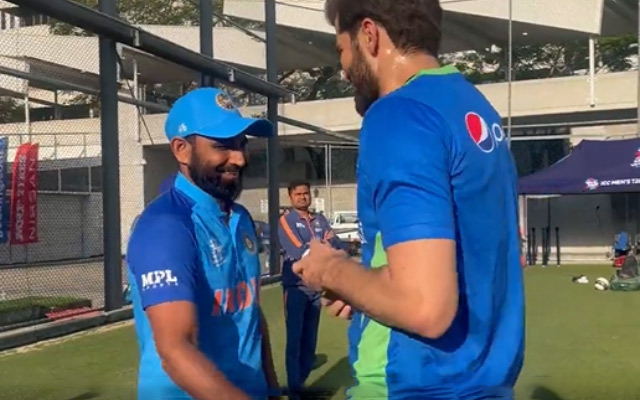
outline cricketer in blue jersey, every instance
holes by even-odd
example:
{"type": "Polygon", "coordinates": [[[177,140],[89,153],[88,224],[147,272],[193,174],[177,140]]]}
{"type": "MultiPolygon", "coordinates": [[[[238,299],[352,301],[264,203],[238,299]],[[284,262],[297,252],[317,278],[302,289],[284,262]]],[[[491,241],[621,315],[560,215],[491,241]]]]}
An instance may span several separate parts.
{"type": "Polygon", "coordinates": [[[334,248],[342,249],[342,244],[333,232],[328,221],[322,214],[310,212],[311,200],[310,184],[306,182],[292,182],[288,187],[288,192],[291,204],[291,208],[280,217],[278,227],[279,240],[284,252],[282,275],[285,309],[286,335],[286,368],[290,393],[300,393],[306,380],[313,368],[316,357],[316,348],[321,306],[320,301],[320,293],[306,288],[298,275],[293,273],[292,265],[301,258],[308,247],[309,242],[314,239],[327,240],[334,248]]]}
{"type": "Polygon", "coordinates": [[[294,265],[294,269],[310,287],[329,291],[325,303],[332,313],[352,318],[349,331],[350,359],[356,382],[347,392],[350,399],[422,400],[427,399],[514,399],[513,388],[522,366],[524,346],[524,300],[517,220],[516,168],[498,114],[480,92],[451,66],[440,67],[437,61],[441,32],[442,10],[437,0],[328,0],[326,9],[327,19],[335,28],[342,67],[356,90],[356,107],[364,114],[357,167],[358,214],[363,229],[362,266],[316,240],[310,244],[310,254],[294,265]]]}
{"type": "Polygon", "coordinates": [[[139,217],[130,238],[127,255],[136,329],[140,352],[138,395],[139,400],[190,399],[267,399],[270,388],[277,388],[266,325],[260,309],[260,268],[253,222],[247,210],[235,202],[242,188],[242,173],[247,163],[246,150],[247,136],[269,136],[273,129],[268,121],[242,117],[225,92],[212,88],[202,88],[190,92],[176,101],[168,115],[165,128],[172,152],[179,165],[179,171],[171,186],[150,204],[139,217]]]}

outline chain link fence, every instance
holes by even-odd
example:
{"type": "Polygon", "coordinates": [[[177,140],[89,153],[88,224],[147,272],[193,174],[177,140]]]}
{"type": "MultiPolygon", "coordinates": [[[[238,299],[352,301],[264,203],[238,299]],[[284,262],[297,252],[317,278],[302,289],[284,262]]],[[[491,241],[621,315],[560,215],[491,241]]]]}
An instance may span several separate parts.
{"type": "MultiPolygon", "coordinates": [[[[5,187],[0,198],[0,242],[0,333],[72,315],[92,315],[106,306],[103,211],[101,96],[99,37],[88,30],[59,21],[35,11],[3,1],[0,5],[0,188],[5,187]],[[29,243],[18,243],[9,238],[15,229],[12,205],[20,195],[27,196],[21,212],[33,233],[29,243]],[[22,169],[14,166],[23,153],[28,166],[22,169]],[[1,227],[11,227],[4,238],[1,227]],[[16,167],[21,180],[13,178],[16,167]]],[[[108,229],[120,228],[121,244],[123,301],[126,305],[127,276],[124,257],[132,224],[145,207],[158,196],[161,183],[178,169],[165,137],[164,126],[167,111],[180,96],[200,85],[203,73],[130,46],[117,44],[118,121],[120,201],[120,221],[109,221],[108,229]]],[[[172,2],[150,1],[143,7],[135,2],[120,0],[118,6],[121,18],[160,38],[164,38],[195,52],[199,51],[198,2],[187,1],[178,8],[172,2]]],[[[251,140],[252,160],[246,176],[246,194],[240,201],[254,214],[262,238],[261,257],[264,275],[269,275],[269,231],[261,229],[267,218],[267,150],[264,141],[251,140]]],[[[241,44],[240,52],[257,55],[248,61],[245,71],[256,75],[264,67],[264,41],[253,40],[250,34],[234,27],[214,16],[215,31],[216,51],[221,43],[241,44]]],[[[217,82],[217,86],[227,90],[246,115],[264,115],[267,97],[217,82]]],[[[97,9],[97,0],[82,0],[77,2],[97,9]]],[[[214,15],[220,13],[221,2],[215,2],[214,15]]]]}
{"type": "Polygon", "coordinates": [[[0,111],[2,122],[0,140],[6,140],[6,147],[3,151],[4,162],[0,179],[5,190],[2,194],[3,226],[8,232],[0,246],[0,332],[75,314],[84,314],[104,307],[102,194],[102,179],[99,104],[97,96],[70,89],[71,85],[80,85],[97,92],[99,87],[97,38],[77,38],[51,34],[54,25],[51,19],[38,13],[3,2],[0,14],[0,111]],[[27,237],[20,232],[27,224],[27,237]]]}

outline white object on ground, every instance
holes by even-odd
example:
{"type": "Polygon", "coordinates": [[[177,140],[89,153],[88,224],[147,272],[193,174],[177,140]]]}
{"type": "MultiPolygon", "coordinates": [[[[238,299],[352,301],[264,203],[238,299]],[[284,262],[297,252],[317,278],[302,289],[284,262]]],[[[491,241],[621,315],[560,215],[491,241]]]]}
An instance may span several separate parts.
{"type": "Polygon", "coordinates": [[[609,289],[610,285],[609,281],[605,278],[604,277],[600,277],[596,279],[595,284],[594,286],[596,290],[603,291],[609,289]]]}

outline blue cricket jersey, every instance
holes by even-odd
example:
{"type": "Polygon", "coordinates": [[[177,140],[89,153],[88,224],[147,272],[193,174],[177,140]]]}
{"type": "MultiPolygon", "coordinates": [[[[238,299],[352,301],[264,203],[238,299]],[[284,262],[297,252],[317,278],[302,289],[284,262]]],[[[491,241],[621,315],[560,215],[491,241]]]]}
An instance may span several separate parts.
{"type": "Polygon", "coordinates": [[[349,330],[350,358],[357,382],[348,392],[351,399],[423,400],[428,399],[512,399],[514,386],[523,362],[524,340],[524,297],[517,222],[517,173],[498,114],[480,92],[451,66],[421,72],[404,86],[376,101],[365,115],[360,136],[360,150],[357,168],[358,192],[358,212],[363,232],[363,262],[369,269],[387,265],[386,249],[396,244],[419,239],[452,239],[456,241],[459,291],[459,309],[450,329],[438,340],[430,340],[383,325],[359,313],[354,316],[349,330]]]}
{"type": "Polygon", "coordinates": [[[224,221],[224,216],[215,200],[179,174],[172,189],[161,195],[144,210],[136,224],[129,243],[127,257],[134,309],[135,324],[140,350],[140,362],[138,382],[138,398],[142,400],[189,399],[188,395],[173,383],[162,367],[154,342],[151,327],[144,310],[148,307],[171,301],[190,301],[196,305],[198,330],[197,345],[200,351],[234,384],[257,399],[266,399],[267,387],[262,365],[259,301],[260,270],[255,232],[251,218],[242,206],[234,204],[228,224],[224,221]]]}

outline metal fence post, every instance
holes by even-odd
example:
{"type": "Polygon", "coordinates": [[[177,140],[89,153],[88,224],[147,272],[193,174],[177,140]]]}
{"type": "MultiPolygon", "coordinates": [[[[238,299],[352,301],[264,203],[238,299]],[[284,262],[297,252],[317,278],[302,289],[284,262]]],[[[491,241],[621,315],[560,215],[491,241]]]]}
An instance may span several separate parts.
{"type": "MultiPolygon", "coordinates": [[[[201,54],[208,56],[213,58],[213,4],[212,0],[200,0],[200,50],[201,54]]],[[[208,75],[201,73],[201,87],[213,86],[213,79],[208,75]]]]}
{"type": "MultiPolygon", "coordinates": [[[[268,139],[267,148],[268,193],[268,221],[270,228],[270,251],[269,255],[270,267],[269,272],[271,276],[275,275],[280,269],[280,248],[277,231],[279,215],[279,190],[280,186],[279,175],[279,164],[278,113],[278,97],[274,96],[269,96],[267,106],[267,116],[273,125],[274,133],[272,137],[268,139]]],[[[265,0],[266,45],[266,69],[267,81],[276,85],[278,78],[278,73],[276,49],[277,44],[276,39],[276,5],[275,0],[265,0]]]]}
{"type": "MultiPolygon", "coordinates": [[[[119,171],[118,91],[117,82],[117,57],[116,42],[101,35],[99,41],[100,63],[100,80],[101,92],[100,96],[101,118],[102,167],[103,187],[104,276],[105,311],[111,311],[122,307],[122,275],[120,198],[119,171]]],[[[117,18],[117,7],[116,0],[99,0],[99,11],[117,18]]]]}

